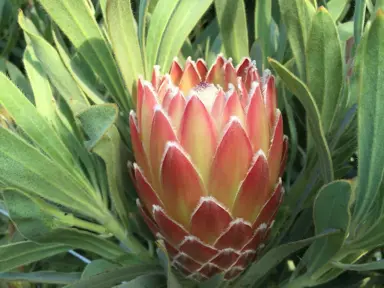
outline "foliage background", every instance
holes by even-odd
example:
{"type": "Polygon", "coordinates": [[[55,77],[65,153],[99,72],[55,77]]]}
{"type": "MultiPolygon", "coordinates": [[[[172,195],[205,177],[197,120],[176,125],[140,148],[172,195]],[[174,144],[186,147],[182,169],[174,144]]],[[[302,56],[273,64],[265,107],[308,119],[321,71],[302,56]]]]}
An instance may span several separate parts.
{"type": "Polygon", "coordinates": [[[382,287],[384,279],[380,271],[384,266],[380,248],[384,242],[382,177],[384,165],[382,143],[384,136],[380,125],[384,115],[384,65],[384,1],[317,0],[240,0],[192,1],[161,0],[155,1],[91,0],[0,0],[0,111],[0,190],[0,224],[0,283],[5,287],[127,287],[226,287],[219,276],[199,284],[184,281],[170,268],[160,243],[155,243],[137,212],[135,202],[136,194],[128,176],[127,162],[133,160],[126,116],[135,104],[135,82],[139,74],[150,79],[153,65],[158,64],[165,73],[175,55],[183,63],[190,56],[194,59],[201,57],[211,64],[219,53],[232,57],[236,65],[245,55],[254,59],[259,70],[270,69],[278,76],[279,108],[283,111],[290,148],[288,165],[283,179],[287,194],[271,235],[268,252],[234,283],[233,287],[382,287]]]}

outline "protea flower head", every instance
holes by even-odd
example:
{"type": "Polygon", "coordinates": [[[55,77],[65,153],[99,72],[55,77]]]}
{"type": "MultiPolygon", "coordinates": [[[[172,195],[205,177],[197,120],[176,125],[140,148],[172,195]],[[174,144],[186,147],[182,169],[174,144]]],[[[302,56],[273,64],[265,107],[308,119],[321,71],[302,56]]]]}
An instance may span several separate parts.
{"type": "Polygon", "coordinates": [[[276,107],[276,93],[273,76],[267,71],[261,78],[251,60],[246,58],[235,68],[231,61],[219,56],[209,71],[203,60],[192,61],[188,59],[183,70],[175,59],[168,75],[160,75],[158,66],[154,69],[151,82],[138,80],[137,110],[130,115],[131,136],[135,158],[134,175],[139,197],[138,203],[145,220],[155,236],[163,240],[173,266],[189,277],[199,280],[208,278],[217,273],[224,273],[226,279],[232,279],[245,269],[250,262],[254,261],[265,242],[282,198],[283,191],[281,177],[287,154],[287,140],[283,134],[283,125],[281,113],[276,107]]]}

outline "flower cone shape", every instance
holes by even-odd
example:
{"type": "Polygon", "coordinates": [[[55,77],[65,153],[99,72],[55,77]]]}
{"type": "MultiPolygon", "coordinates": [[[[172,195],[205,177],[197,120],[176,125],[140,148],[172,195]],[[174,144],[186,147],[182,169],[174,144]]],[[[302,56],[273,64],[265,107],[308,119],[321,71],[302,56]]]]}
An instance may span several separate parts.
{"type": "Polygon", "coordinates": [[[134,177],[139,196],[138,205],[147,224],[156,237],[163,240],[173,266],[187,276],[199,280],[206,279],[218,273],[224,273],[226,279],[234,279],[252,262],[263,247],[282,199],[283,189],[281,179],[287,156],[287,139],[283,134],[282,116],[276,105],[276,92],[274,78],[267,70],[261,78],[250,59],[246,58],[235,68],[231,61],[219,55],[209,71],[203,60],[194,61],[187,59],[184,70],[175,59],[168,75],[160,75],[159,66],[154,68],[151,82],[139,79],[136,113],[132,111],[130,115],[130,126],[132,142],[136,162],[134,166],[134,177]]]}

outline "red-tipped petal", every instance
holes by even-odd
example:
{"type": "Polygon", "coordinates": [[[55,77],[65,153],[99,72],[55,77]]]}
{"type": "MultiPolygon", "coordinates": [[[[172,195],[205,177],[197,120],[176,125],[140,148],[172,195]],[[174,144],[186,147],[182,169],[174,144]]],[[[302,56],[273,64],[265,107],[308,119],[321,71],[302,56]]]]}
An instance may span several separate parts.
{"type": "Polygon", "coordinates": [[[201,197],[205,196],[206,194],[202,181],[196,170],[189,159],[177,144],[172,143],[168,143],[161,170],[162,187],[164,192],[162,196],[162,200],[168,213],[177,221],[186,227],[188,227],[191,215],[198,203],[201,197]]]}
{"type": "Polygon", "coordinates": [[[203,197],[197,209],[192,215],[190,227],[190,232],[197,237],[206,243],[211,244],[223,233],[228,226],[232,219],[228,211],[225,210],[216,200],[211,197],[203,197]]]}
{"type": "Polygon", "coordinates": [[[223,112],[225,105],[226,102],[225,95],[224,91],[221,89],[220,88],[215,99],[213,106],[212,105],[211,115],[215,123],[217,129],[218,131],[221,127],[222,118],[223,112]]]}
{"type": "Polygon", "coordinates": [[[237,259],[237,260],[234,265],[234,267],[245,268],[253,261],[256,256],[256,251],[248,251],[244,253],[237,259]]]}
{"type": "Polygon", "coordinates": [[[261,91],[259,85],[255,84],[255,86],[251,89],[255,91],[254,92],[250,101],[247,111],[246,119],[246,123],[248,135],[252,145],[253,151],[257,152],[260,148],[266,155],[268,153],[270,142],[269,124],[264,103],[262,97],[261,91]]]}
{"type": "Polygon", "coordinates": [[[280,167],[282,158],[283,146],[283,123],[282,116],[279,109],[276,114],[276,120],[274,128],[274,132],[273,137],[271,141],[271,144],[268,155],[269,170],[270,174],[270,186],[272,189],[275,185],[278,179],[280,171],[280,167]]]}
{"type": "Polygon", "coordinates": [[[196,63],[196,65],[198,72],[200,76],[201,81],[205,81],[206,77],[208,71],[207,66],[204,60],[200,59],[198,59],[196,63]]]}
{"type": "Polygon", "coordinates": [[[282,157],[280,165],[280,168],[279,177],[282,177],[284,173],[285,168],[288,157],[288,137],[284,135],[283,140],[283,148],[282,157]]]}
{"type": "Polygon", "coordinates": [[[258,227],[263,224],[268,224],[275,214],[281,202],[284,189],[283,189],[281,180],[281,178],[276,186],[274,191],[267,203],[266,203],[257,217],[256,221],[252,225],[255,230],[258,227]]]}
{"type": "Polygon", "coordinates": [[[169,104],[168,110],[168,114],[171,119],[172,124],[175,129],[176,133],[178,133],[180,126],[181,121],[184,111],[186,103],[185,99],[182,95],[181,93],[177,93],[172,99],[169,104]]]}
{"type": "Polygon", "coordinates": [[[170,87],[170,83],[171,81],[169,75],[165,75],[167,76],[164,76],[161,82],[157,93],[158,101],[162,104],[165,96],[171,88],[170,87]]]}
{"type": "Polygon", "coordinates": [[[218,249],[222,249],[231,248],[235,250],[239,250],[251,239],[253,231],[250,224],[241,219],[237,219],[232,221],[229,228],[226,232],[221,235],[219,239],[215,242],[214,247],[218,249]]]}
{"type": "Polygon", "coordinates": [[[192,277],[192,272],[188,271],[185,267],[176,261],[177,262],[173,262],[172,265],[180,272],[186,277],[192,277]]]}
{"type": "Polygon", "coordinates": [[[149,182],[151,178],[150,176],[151,174],[147,159],[147,157],[144,151],[138,130],[138,128],[134,111],[131,111],[129,118],[130,131],[131,137],[131,141],[133,150],[135,157],[136,162],[143,171],[145,175],[149,178],[149,182]]]}
{"type": "Polygon", "coordinates": [[[240,77],[238,77],[237,80],[237,86],[240,93],[240,101],[242,105],[243,109],[246,109],[247,105],[248,107],[250,96],[248,91],[246,88],[244,83],[240,77]]]}
{"type": "Polygon", "coordinates": [[[203,263],[207,262],[215,256],[218,252],[217,250],[211,247],[206,245],[203,243],[197,238],[193,236],[189,236],[184,239],[184,240],[182,244],[180,245],[179,250],[184,253],[188,255],[197,261],[203,263]]]}
{"type": "Polygon", "coordinates": [[[183,91],[184,95],[187,95],[190,90],[201,82],[201,80],[198,72],[194,63],[195,62],[190,61],[187,60],[186,66],[183,74],[180,81],[179,86],[182,91],[183,91]]]}
{"type": "Polygon", "coordinates": [[[209,71],[206,78],[206,82],[216,84],[222,86],[220,87],[224,87],[224,82],[225,84],[224,77],[224,58],[220,55],[219,55],[209,71]]]}
{"type": "Polygon", "coordinates": [[[228,88],[228,84],[230,83],[234,86],[238,85],[237,84],[237,76],[236,71],[231,61],[227,61],[225,64],[224,69],[224,74],[225,84],[224,89],[227,90],[228,88]]]}
{"type": "Polygon", "coordinates": [[[141,127],[141,112],[144,99],[144,89],[143,82],[142,78],[139,78],[137,84],[137,107],[136,111],[137,115],[138,127],[141,127]]]}
{"type": "Polygon", "coordinates": [[[135,183],[137,187],[137,191],[140,198],[143,203],[148,211],[152,211],[153,204],[154,205],[163,206],[155,191],[152,189],[151,185],[150,185],[140,169],[135,162],[134,167],[135,179],[135,183]]]}
{"type": "Polygon", "coordinates": [[[222,126],[225,126],[229,121],[231,117],[235,116],[239,119],[241,124],[245,127],[245,117],[244,110],[241,104],[239,95],[237,93],[235,89],[232,90],[227,92],[230,94],[225,105],[223,113],[223,119],[222,126]]]}
{"type": "Polygon", "coordinates": [[[161,233],[166,239],[171,244],[176,247],[184,240],[184,238],[188,236],[188,232],[182,227],[168,216],[160,206],[154,206],[153,209],[153,213],[154,219],[161,232],[161,233]]]}
{"type": "MultiPolygon", "coordinates": [[[[148,227],[154,235],[158,234],[159,232],[159,228],[152,218],[144,208],[141,204],[140,200],[138,198],[136,202],[139,209],[140,213],[143,217],[144,222],[146,223],[148,227]]],[[[151,213],[150,211],[149,213],[151,213]]]]}
{"type": "Polygon", "coordinates": [[[269,197],[269,178],[268,163],[265,154],[260,150],[255,156],[255,161],[253,165],[250,169],[237,194],[235,202],[232,210],[232,214],[234,218],[242,218],[249,222],[253,223],[260,210],[265,203],[269,197]]]}
{"type": "Polygon", "coordinates": [[[234,267],[229,270],[225,273],[224,278],[226,280],[230,280],[236,278],[244,269],[241,267],[236,267],[238,266],[234,267]]]}
{"type": "Polygon", "coordinates": [[[174,85],[179,85],[180,80],[183,74],[183,70],[176,59],[172,62],[172,63],[169,74],[170,74],[171,79],[174,85]]]}
{"type": "Polygon", "coordinates": [[[237,254],[233,249],[223,249],[216,257],[210,261],[213,265],[214,264],[223,269],[227,269],[235,263],[239,256],[238,252],[237,254]]]}
{"type": "Polygon", "coordinates": [[[274,127],[275,121],[275,116],[277,105],[275,81],[275,79],[273,75],[268,75],[266,79],[265,87],[263,92],[264,94],[264,99],[266,107],[268,117],[271,129],[274,127]]]}
{"type": "Polygon", "coordinates": [[[253,65],[251,66],[250,66],[246,74],[246,77],[244,82],[246,89],[250,89],[252,85],[252,82],[256,81],[258,83],[260,82],[260,78],[258,74],[257,70],[253,65]]]}
{"type": "Polygon", "coordinates": [[[201,264],[200,264],[194,260],[190,257],[183,253],[181,253],[175,257],[173,261],[176,262],[177,262],[183,266],[186,270],[192,273],[196,271],[200,268],[201,268],[201,264]]]}
{"type": "Polygon", "coordinates": [[[241,250],[242,252],[251,251],[256,251],[260,244],[262,244],[262,242],[264,238],[267,231],[267,225],[264,223],[263,222],[256,230],[256,231],[253,236],[250,240],[241,250]]]}
{"type": "Polygon", "coordinates": [[[159,88],[161,79],[160,76],[160,66],[156,65],[155,65],[153,69],[151,82],[153,87],[155,90],[156,92],[159,88]]]}
{"type": "Polygon", "coordinates": [[[252,67],[252,63],[250,59],[250,58],[246,57],[248,58],[243,58],[241,62],[237,67],[236,69],[237,75],[238,77],[242,77],[243,81],[245,80],[245,77],[248,70],[251,65],[252,67]]]}
{"type": "Polygon", "coordinates": [[[232,207],[241,182],[245,177],[249,168],[252,158],[252,148],[248,138],[238,119],[233,118],[230,122],[218,147],[211,169],[211,174],[209,188],[209,193],[226,207],[232,207]]]}
{"type": "Polygon", "coordinates": [[[149,83],[144,85],[144,96],[141,113],[141,122],[139,122],[139,127],[144,150],[149,156],[151,126],[152,126],[153,119],[155,108],[159,104],[157,100],[155,92],[154,92],[152,87],[149,83]]]}
{"type": "Polygon", "coordinates": [[[187,104],[181,121],[180,132],[180,141],[182,146],[190,156],[192,161],[200,174],[204,182],[206,182],[209,176],[210,167],[217,145],[216,130],[209,114],[204,105],[197,96],[192,96],[187,104]],[[203,138],[204,140],[204,145],[200,145],[203,138]]]}
{"type": "Polygon", "coordinates": [[[178,250],[171,244],[165,239],[162,239],[164,242],[166,250],[167,250],[168,256],[172,259],[180,253],[180,251],[178,250]]]}
{"type": "Polygon", "coordinates": [[[177,140],[176,135],[167,117],[163,111],[159,106],[155,111],[154,115],[151,134],[150,141],[150,161],[152,170],[153,180],[153,186],[157,191],[161,198],[163,193],[167,193],[167,191],[161,191],[160,178],[160,170],[162,163],[161,163],[165,152],[165,148],[168,142],[173,142],[177,140]]]}
{"type": "Polygon", "coordinates": [[[202,274],[204,277],[209,278],[223,271],[217,266],[213,264],[209,263],[205,265],[199,270],[198,270],[200,274],[202,274]]]}

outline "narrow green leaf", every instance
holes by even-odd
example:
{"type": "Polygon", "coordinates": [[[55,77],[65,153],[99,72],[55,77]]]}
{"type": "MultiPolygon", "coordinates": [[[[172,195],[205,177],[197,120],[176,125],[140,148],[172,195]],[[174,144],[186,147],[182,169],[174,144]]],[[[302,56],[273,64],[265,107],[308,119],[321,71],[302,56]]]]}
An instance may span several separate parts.
{"type": "Polygon", "coordinates": [[[220,34],[222,38],[223,42],[225,48],[226,56],[233,58],[235,63],[239,63],[243,57],[249,56],[249,52],[248,33],[245,9],[244,1],[242,0],[235,1],[231,0],[215,0],[215,6],[216,10],[217,18],[220,28],[220,34]]]}
{"type": "Polygon", "coordinates": [[[58,164],[66,168],[70,171],[75,169],[75,164],[71,154],[50,125],[46,121],[36,110],[32,103],[28,101],[22,93],[4,74],[0,73],[0,85],[7,93],[0,94],[0,103],[7,111],[19,126],[34,142],[41,149],[58,164]]]}
{"type": "Polygon", "coordinates": [[[86,0],[40,0],[40,2],[47,12],[71,41],[76,49],[85,59],[105,85],[116,102],[122,105],[125,109],[129,110],[128,100],[122,80],[113,58],[112,53],[99,28],[98,25],[86,0]]]}
{"type": "Polygon", "coordinates": [[[55,117],[55,100],[53,96],[52,90],[47,76],[41,64],[37,58],[34,52],[32,47],[28,45],[25,51],[23,60],[25,68],[33,90],[36,108],[37,112],[41,115],[52,125],[54,121],[55,117]]]}
{"type": "Polygon", "coordinates": [[[67,50],[62,36],[58,29],[59,28],[54,27],[57,29],[53,29],[53,39],[58,52],[64,64],[73,78],[79,86],[93,103],[98,104],[104,103],[103,96],[97,89],[100,85],[97,81],[96,77],[97,77],[88,64],[81,55],[77,53],[73,56],[71,56],[68,50],[67,50]]]}
{"type": "Polygon", "coordinates": [[[136,102],[136,92],[135,94],[137,78],[141,75],[144,76],[144,67],[137,35],[137,27],[131,7],[131,1],[121,0],[107,0],[106,16],[106,20],[108,24],[108,30],[112,45],[113,50],[119,67],[125,82],[125,84],[133,98],[133,102],[136,102]]]}
{"type": "Polygon", "coordinates": [[[8,130],[0,128],[0,181],[8,186],[33,195],[37,195],[60,205],[66,206],[80,213],[91,217],[100,216],[100,209],[98,209],[94,199],[90,195],[89,188],[84,186],[75,180],[71,174],[43,155],[35,148],[8,130]]]}
{"type": "Polygon", "coordinates": [[[148,12],[148,9],[151,1],[149,0],[142,0],[139,5],[138,26],[138,39],[140,47],[141,55],[143,62],[144,77],[148,77],[146,70],[147,66],[146,62],[147,62],[145,53],[146,49],[146,28],[148,12]]]}
{"type": "Polygon", "coordinates": [[[34,103],[34,96],[30,83],[19,69],[19,68],[10,62],[7,61],[6,64],[8,74],[13,83],[17,86],[30,101],[30,102],[34,103]]]}
{"type": "Polygon", "coordinates": [[[101,105],[96,105],[92,106],[86,110],[77,115],[77,116],[81,123],[83,129],[89,140],[86,142],[86,146],[90,151],[98,143],[103,136],[111,127],[116,121],[118,114],[118,109],[116,105],[112,104],[105,104],[101,105]]]}
{"type": "MultiPolygon", "coordinates": [[[[167,287],[166,280],[164,276],[165,275],[159,275],[153,274],[155,275],[148,274],[150,275],[146,275],[140,276],[130,281],[120,285],[113,287],[116,288],[128,288],[149,287],[147,288],[154,287],[167,287]]],[[[175,287],[172,287],[168,286],[168,287],[173,288],[175,287]]],[[[213,286],[209,286],[211,287],[213,288],[213,286]]]]}
{"type": "Polygon", "coordinates": [[[327,8],[332,17],[335,22],[341,21],[343,16],[344,16],[346,10],[347,11],[349,9],[351,0],[332,0],[327,3],[327,8]]]}
{"type": "Polygon", "coordinates": [[[147,75],[152,70],[154,65],[160,65],[162,72],[168,71],[173,59],[179,52],[188,36],[197,23],[210,6],[213,0],[184,1],[180,0],[160,0],[156,6],[156,8],[152,14],[147,37],[146,52],[148,57],[147,68],[147,75]]]}
{"type": "Polygon", "coordinates": [[[384,140],[384,130],[381,126],[382,119],[384,119],[384,72],[382,68],[384,64],[384,11],[378,10],[377,15],[370,28],[364,36],[358,51],[355,69],[354,67],[353,92],[357,95],[359,104],[358,115],[358,157],[359,161],[358,170],[359,175],[355,210],[356,216],[354,221],[357,226],[361,221],[362,215],[369,212],[376,199],[383,176],[384,170],[384,149],[382,149],[382,144],[384,140]]]}
{"type": "Polygon", "coordinates": [[[288,256],[293,253],[311,244],[315,240],[335,234],[339,232],[333,230],[316,236],[295,242],[290,243],[279,246],[274,248],[270,250],[251,266],[239,280],[236,284],[236,287],[250,287],[254,284],[288,256]]]}
{"type": "Polygon", "coordinates": [[[355,48],[360,42],[361,38],[363,34],[365,22],[366,5],[366,1],[364,0],[356,0],[355,2],[354,17],[353,21],[354,25],[354,38],[355,48]]]}
{"type": "Polygon", "coordinates": [[[342,246],[347,235],[351,217],[349,209],[352,192],[350,184],[346,181],[335,181],[322,187],[315,200],[313,215],[315,224],[316,234],[318,235],[329,229],[337,229],[341,231],[341,233],[317,240],[313,243],[304,256],[305,261],[307,264],[308,273],[311,274],[324,265],[339,251],[342,246]]]}
{"type": "Polygon", "coordinates": [[[39,271],[37,272],[22,273],[20,272],[8,272],[0,273],[0,279],[7,281],[23,281],[31,283],[48,284],[59,284],[64,285],[72,283],[79,280],[81,274],[77,272],[66,273],[62,272],[48,271],[39,271]]]}
{"type": "Polygon", "coordinates": [[[311,25],[312,19],[315,13],[315,9],[309,0],[279,0],[281,15],[287,29],[287,35],[296,63],[299,73],[299,74],[303,80],[305,76],[305,57],[306,45],[311,25]]]}
{"type": "Polygon", "coordinates": [[[343,62],[340,41],[338,35],[337,29],[330,14],[322,6],[316,14],[313,19],[306,49],[306,66],[308,87],[319,109],[322,125],[326,135],[329,130],[341,92],[343,79],[343,62]]]}
{"type": "Polygon", "coordinates": [[[272,15],[272,0],[260,0],[262,1],[257,1],[256,5],[255,14],[255,39],[260,42],[262,47],[263,63],[263,67],[266,68],[268,64],[268,58],[273,54],[270,47],[271,41],[271,36],[270,31],[271,33],[272,15]]]}
{"type": "Polygon", "coordinates": [[[384,269],[384,260],[379,260],[381,261],[367,263],[361,264],[345,264],[340,262],[334,261],[331,264],[336,267],[344,270],[355,271],[359,271],[359,272],[363,271],[382,270],[384,269]]]}
{"type": "Polygon", "coordinates": [[[333,179],[333,166],[330,151],[321,125],[319,112],[315,102],[310,92],[304,83],[294,75],[286,68],[278,62],[270,58],[270,64],[284,82],[287,88],[297,97],[304,107],[307,113],[308,121],[312,136],[315,140],[315,146],[317,150],[319,159],[321,172],[324,182],[325,183],[330,183],[333,179]]]}
{"type": "Polygon", "coordinates": [[[127,187],[129,187],[128,179],[129,179],[127,166],[128,160],[128,152],[126,147],[123,143],[118,132],[117,128],[114,126],[108,130],[94,147],[92,151],[101,157],[105,163],[108,177],[109,194],[112,202],[119,216],[126,228],[127,228],[129,221],[130,206],[127,196],[127,187]]]}
{"type": "Polygon", "coordinates": [[[19,16],[19,24],[30,40],[33,47],[34,51],[42,66],[54,86],[71,107],[75,113],[85,108],[89,105],[88,102],[74,80],[66,69],[57,52],[48,42],[39,35],[37,30],[31,21],[27,19],[20,11],[19,16]]]}
{"type": "Polygon", "coordinates": [[[119,265],[110,262],[104,259],[97,259],[88,264],[85,268],[81,275],[81,279],[84,279],[89,278],[98,274],[109,271],[115,269],[119,267],[119,265]]]}
{"type": "Polygon", "coordinates": [[[163,270],[158,265],[140,264],[118,268],[84,279],[72,284],[65,286],[65,288],[90,288],[88,287],[97,288],[109,288],[119,284],[124,281],[128,281],[142,275],[152,274],[161,275],[163,270]]]}
{"type": "Polygon", "coordinates": [[[29,241],[20,242],[1,246],[0,247],[0,271],[2,272],[11,270],[15,268],[35,262],[58,254],[65,252],[71,248],[61,244],[48,244],[42,245],[29,241]]]}

